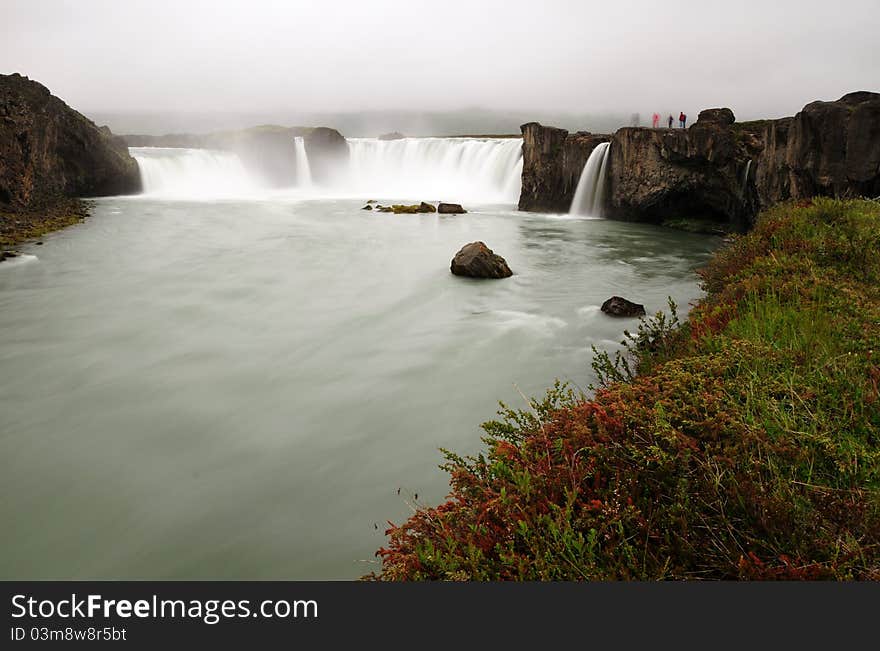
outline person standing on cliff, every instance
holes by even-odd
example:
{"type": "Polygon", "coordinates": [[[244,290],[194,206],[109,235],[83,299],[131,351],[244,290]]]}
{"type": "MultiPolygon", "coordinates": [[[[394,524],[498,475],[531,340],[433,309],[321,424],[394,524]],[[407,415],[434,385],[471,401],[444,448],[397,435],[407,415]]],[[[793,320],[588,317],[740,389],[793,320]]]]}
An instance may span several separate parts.
{"type": "Polygon", "coordinates": [[[653,127],[655,129],[659,128],[659,122],[660,118],[659,114],[655,112],[652,117],[653,127]]]}
{"type": "Polygon", "coordinates": [[[684,129],[685,128],[687,116],[682,112],[681,111],[679,118],[680,124],[680,128],[684,129]]]}
{"type": "Polygon", "coordinates": [[[672,115],[669,115],[668,120],[668,128],[671,129],[673,128],[673,123],[674,119],[672,115]]]}

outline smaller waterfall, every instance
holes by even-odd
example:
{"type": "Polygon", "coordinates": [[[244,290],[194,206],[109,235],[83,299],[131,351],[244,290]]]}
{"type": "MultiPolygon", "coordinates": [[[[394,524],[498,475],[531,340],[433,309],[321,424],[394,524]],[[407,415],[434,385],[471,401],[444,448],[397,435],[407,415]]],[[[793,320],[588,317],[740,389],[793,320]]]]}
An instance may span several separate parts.
{"type": "Polygon", "coordinates": [[[606,142],[598,144],[590,155],[581,174],[570,209],[569,214],[581,216],[596,217],[601,217],[605,188],[605,176],[608,152],[610,143],[606,142]]]}
{"type": "Polygon", "coordinates": [[[295,160],[297,180],[297,185],[301,187],[312,187],[312,179],[310,167],[306,151],[303,137],[299,136],[294,138],[295,144],[295,160]]]}
{"type": "Polygon", "coordinates": [[[751,158],[747,162],[744,173],[741,185],[741,190],[740,195],[741,199],[745,199],[749,176],[752,163],[751,158]]]}

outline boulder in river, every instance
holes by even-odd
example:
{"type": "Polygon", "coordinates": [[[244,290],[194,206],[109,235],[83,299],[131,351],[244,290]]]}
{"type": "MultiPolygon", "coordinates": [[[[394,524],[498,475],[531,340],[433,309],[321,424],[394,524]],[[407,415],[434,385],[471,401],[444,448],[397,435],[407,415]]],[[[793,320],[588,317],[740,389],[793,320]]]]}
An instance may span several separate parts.
{"type": "Polygon", "coordinates": [[[366,210],[371,211],[373,210],[373,206],[369,204],[368,204],[364,206],[363,205],[362,210],[366,210]]]}
{"type": "Polygon", "coordinates": [[[432,213],[437,212],[437,208],[430,204],[423,201],[419,204],[418,212],[423,213],[432,213]]]}
{"type": "Polygon", "coordinates": [[[451,263],[451,272],[455,275],[479,278],[504,278],[512,276],[512,272],[503,257],[496,254],[481,241],[468,243],[456,254],[451,263]]]}
{"type": "Polygon", "coordinates": [[[463,214],[467,212],[460,204],[452,203],[446,203],[440,202],[437,207],[437,212],[440,214],[463,214]]]}
{"type": "Polygon", "coordinates": [[[644,306],[630,301],[624,298],[617,296],[613,296],[604,302],[601,307],[601,311],[612,316],[621,317],[633,317],[642,316],[646,314],[644,306]]]}

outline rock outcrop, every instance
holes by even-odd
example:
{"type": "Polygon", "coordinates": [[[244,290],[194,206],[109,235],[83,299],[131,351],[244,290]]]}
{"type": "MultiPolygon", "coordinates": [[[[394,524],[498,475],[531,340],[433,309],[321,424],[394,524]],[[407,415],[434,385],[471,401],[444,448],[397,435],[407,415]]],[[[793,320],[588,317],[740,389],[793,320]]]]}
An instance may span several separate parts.
{"type": "Polygon", "coordinates": [[[761,205],[766,206],[785,199],[797,199],[820,195],[844,197],[849,196],[880,197],[880,93],[858,92],[849,94],[834,102],[813,101],[792,118],[764,122],[761,135],[762,151],[757,160],[755,179],[761,205]]]}
{"type": "Polygon", "coordinates": [[[695,219],[723,223],[738,230],[746,227],[756,212],[757,203],[754,189],[743,182],[750,159],[756,154],[737,134],[734,128],[734,114],[728,109],[711,109],[700,113],[698,121],[688,129],[621,128],[612,137],[608,156],[605,216],[617,219],[658,223],[671,219],[695,219]]]}
{"type": "Polygon", "coordinates": [[[437,207],[437,212],[440,214],[463,214],[467,212],[460,204],[452,203],[448,203],[440,202],[437,207]]]}
{"type": "Polygon", "coordinates": [[[63,198],[137,193],[142,188],[137,162],[129,155],[125,141],[112,134],[107,127],[99,127],[49,92],[44,86],[18,74],[0,75],[0,208],[11,211],[22,211],[50,206],[63,198]]]}
{"type": "Polygon", "coordinates": [[[610,136],[579,132],[570,135],[567,130],[553,127],[546,127],[536,122],[521,125],[523,140],[523,162],[522,189],[519,202],[519,210],[568,213],[583,167],[596,145],[609,140],[610,136]]]}
{"type": "Polygon", "coordinates": [[[618,296],[613,296],[604,302],[601,307],[601,311],[611,316],[620,317],[636,317],[645,315],[646,313],[644,306],[633,302],[618,296]]]}
{"type": "Polygon", "coordinates": [[[759,211],[779,201],[816,196],[880,196],[880,93],[856,92],[833,102],[812,102],[793,118],[737,123],[730,108],[706,109],[689,129],[621,128],[611,137],[579,133],[570,135],[564,130],[532,123],[523,125],[524,162],[520,210],[563,211],[569,207],[583,165],[595,145],[609,139],[604,214],[610,218],[646,222],[685,221],[723,226],[727,229],[743,230],[751,224],[759,211]]]}
{"type": "Polygon", "coordinates": [[[316,127],[305,136],[304,141],[313,180],[319,183],[330,181],[348,164],[349,156],[349,149],[347,141],[337,130],[326,127],[316,127]]]}
{"type": "Polygon", "coordinates": [[[496,279],[510,277],[512,273],[504,258],[496,254],[482,242],[478,241],[466,245],[456,253],[451,263],[451,272],[455,275],[477,278],[491,278],[496,279]]]}

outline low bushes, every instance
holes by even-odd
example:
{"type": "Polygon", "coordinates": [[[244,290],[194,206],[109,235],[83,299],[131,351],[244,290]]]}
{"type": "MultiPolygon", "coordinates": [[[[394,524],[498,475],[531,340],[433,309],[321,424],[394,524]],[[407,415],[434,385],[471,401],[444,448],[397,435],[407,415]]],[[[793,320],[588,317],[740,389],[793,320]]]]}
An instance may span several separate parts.
{"type": "Polygon", "coordinates": [[[718,252],[702,276],[707,293],[681,325],[674,314],[646,320],[637,334],[628,336],[630,354],[613,359],[600,353],[593,364],[600,381],[591,400],[558,385],[524,412],[502,407],[499,420],[484,424],[487,453],[467,458],[446,452],[452,490],[446,503],[417,511],[409,520],[388,530],[388,545],[378,551],[383,571],[369,578],[388,580],[827,579],[880,579],[880,204],[868,201],[817,201],[782,205],[762,215],[754,231],[718,252]]]}

